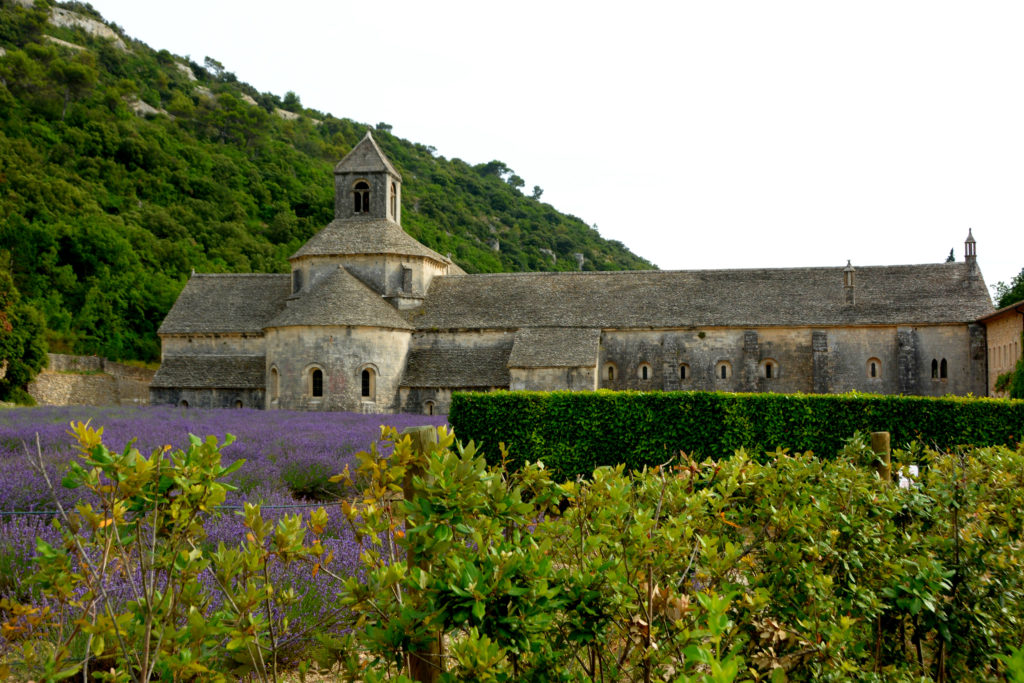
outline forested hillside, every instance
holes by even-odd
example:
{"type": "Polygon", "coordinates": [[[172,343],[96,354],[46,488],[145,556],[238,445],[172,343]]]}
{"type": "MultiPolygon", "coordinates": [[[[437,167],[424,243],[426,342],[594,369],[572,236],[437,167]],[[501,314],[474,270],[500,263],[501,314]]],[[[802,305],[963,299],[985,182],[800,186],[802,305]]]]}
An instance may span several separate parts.
{"type": "MultiPolygon", "coordinates": [[[[50,350],[99,354],[115,359],[158,359],[160,346],[155,331],[193,269],[200,272],[286,272],[288,256],[333,217],[332,168],[364,134],[368,125],[302,108],[300,96],[260,93],[208,57],[202,65],[133,40],[114,25],[111,37],[98,36],[103,18],[88,4],[42,2],[29,9],[12,0],[0,0],[0,270],[9,270],[22,300],[45,315],[50,350]]],[[[432,147],[394,137],[386,124],[376,124],[374,135],[403,177],[403,225],[409,233],[440,253],[449,253],[468,272],[632,269],[653,267],[617,242],[603,239],[581,219],[562,214],[540,200],[540,188],[524,195],[520,178],[499,160],[476,165],[437,156],[432,147]]]]}

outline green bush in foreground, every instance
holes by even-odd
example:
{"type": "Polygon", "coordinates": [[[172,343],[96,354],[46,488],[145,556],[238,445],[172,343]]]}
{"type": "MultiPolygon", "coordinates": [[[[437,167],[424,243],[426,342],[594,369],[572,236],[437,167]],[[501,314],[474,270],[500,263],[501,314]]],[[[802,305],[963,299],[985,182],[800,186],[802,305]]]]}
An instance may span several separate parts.
{"type": "Polygon", "coordinates": [[[857,431],[889,431],[894,444],[904,445],[914,441],[945,449],[964,444],[979,446],[1019,443],[1024,437],[1024,402],[960,397],[933,398],[850,394],[842,395],[746,394],[706,392],[520,392],[456,393],[448,418],[460,440],[479,443],[493,455],[498,442],[507,444],[513,464],[542,460],[558,479],[589,475],[595,467],[622,463],[629,469],[657,465],[681,451],[699,457],[724,458],[741,448],[756,454],[784,447],[794,452],[812,451],[829,457],[842,447],[843,439],[857,431]]]}
{"type": "MultiPolygon", "coordinates": [[[[358,455],[359,497],[339,506],[364,543],[362,578],[335,575],[318,542],[303,547],[303,526],[297,519],[270,530],[252,509],[245,519],[253,537],[242,548],[206,554],[186,539],[201,539],[200,512],[219,501],[219,448],[213,439],[169,456],[110,453],[99,444],[97,434],[78,428],[88,470],[72,468],[69,482],[95,486],[101,470],[119,483],[97,492],[120,496],[104,514],[82,507],[72,519],[86,528],[91,549],[111,548],[106,571],[134,561],[122,547],[148,538],[139,551],[169,592],[151,592],[117,612],[89,580],[97,556],[66,535],[64,549],[44,547],[35,582],[78,617],[51,625],[49,608],[5,604],[4,637],[23,646],[0,659],[48,681],[78,675],[85,661],[112,680],[225,680],[237,665],[223,652],[247,655],[249,671],[265,679],[274,677],[275,601],[282,599],[266,581],[267,562],[308,559],[317,571],[333,577],[351,629],[344,639],[322,636],[306,652],[321,666],[341,665],[344,680],[407,680],[433,672],[439,681],[826,681],[1017,680],[1021,674],[1024,621],[1024,448],[988,447],[941,452],[918,447],[892,453],[897,482],[881,481],[873,468],[876,457],[858,434],[830,460],[779,450],[762,464],[741,450],[725,461],[675,460],[628,474],[623,466],[598,468],[588,477],[558,484],[541,464],[489,466],[473,445],[462,446],[441,426],[434,445],[383,429],[383,446],[358,455]],[[227,601],[219,609],[204,601],[198,577],[205,565],[213,569],[227,601]]],[[[315,538],[327,520],[321,510],[307,524],[315,538]]]]}
{"type": "MultiPolygon", "coordinates": [[[[279,642],[289,626],[281,611],[296,597],[291,590],[274,590],[268,569],[272,564],[294,562],[323,552],[319,544],[304,546],[305,527],[297,515],[283,517],[276,526],[264,521],[257,505],[244,505],[245,540],[236,547],[205,547],[205,523],[216,514],[230,486],[220,481],[243,464],[242,460],[223,468],[220,449],[234,441],[230,434],[222,445],[212,436],[203,441],[193,435],[185,450],[157,449],[147,458],[130,444],[119,454],[102,444],[102,431],[77,422],[72,427],[80,457],[72,461],[62,485],[91,492],[96,504],[79,503],[72,512],[61,508],[59,546],[37,539],[37,568],[31,579],[45,600],[36,604],[20,604],[10,599],[0,599],[0,681],[14,674],[25,680],[55,681],[73,678],[112,681],[192,680],[221,681],[240,673],[262,680],[277,680],[279,642]]],[[[327,517],[322,509],[312,514],[311,527],[327,517]]],[[[42,471],[41,453],[33,464],[42,471]]]]}
{"type": "Polygon", "coordinates": [[[388,458],[363,453],[359,472],[371,483],[361,504],[348,512],[366,538],[377,538],[379,551],[366,554],[367,582],[350,581],[341,594],[358,619],[347,645],[335,644],[352,678],[399,680],[418,659],[445,662],[441,681],[663,680],[680,681],[788,680],[998,680],[1018,669],[1024,626],[1024,517],[1024,450],[993,447],[946,453],[921,448],[893,453],[899,483],[880,482],[872,467],[875,457],[860,435],[831,460],[776,451],[765,465],[740,452],[722,462],[686,460],[627,474],[622,466],[598,468],[590,478],[557,484],[540,464],[527,464],[512,473],[502,466],[488,467],[472,445],[460,447],[441,428],[441,441],[419,465],[409,441],[390,433],[395,452],[388,458]],[[395,501],[404,479],[409,500],[395,501]],[[446,643],[444,656],[436,660],[438,642],[446,643]]]}

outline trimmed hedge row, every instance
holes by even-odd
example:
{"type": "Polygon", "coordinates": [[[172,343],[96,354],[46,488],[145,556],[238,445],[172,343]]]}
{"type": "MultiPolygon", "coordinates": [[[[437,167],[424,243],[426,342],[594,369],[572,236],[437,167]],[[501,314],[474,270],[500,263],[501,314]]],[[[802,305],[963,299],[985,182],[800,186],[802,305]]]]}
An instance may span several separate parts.
{"type": "Polygon", "coordinates": [[[894,447],[915,440],[941,449],[959,445],[1012,445],[1024,440],[1024,401],[954,397],[938,398],[868,395],[741,394],[702,392],[525,392],[455,393],[448,418],[461,442],[476,441],[493,461],[498,455],[497,443],[507,444],[513,466],[540,459],[560,477],[573,478],[579,474],[589,475],[596,466],[624,463],[630,468],[663,463],[681,450],[696,457],[726,458],[741,447],[756,457],[779,448],[833,456],[855,431],[890,431],[894,447]]]}

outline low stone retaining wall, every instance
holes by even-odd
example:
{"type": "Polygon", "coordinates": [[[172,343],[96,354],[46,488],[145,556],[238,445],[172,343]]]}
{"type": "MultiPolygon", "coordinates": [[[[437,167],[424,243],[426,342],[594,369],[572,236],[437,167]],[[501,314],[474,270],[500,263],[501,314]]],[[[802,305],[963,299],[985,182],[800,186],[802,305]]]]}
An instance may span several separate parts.
{"type": "Polygon", "coordinates": [[[73,356],[61,354],[49,354],[49,367],[38,374],[34,381],[28,385],[28,391],[39,405],[145,405],[149,403],[149,386],[155,371],[114,362],[95,356],[73,356]]]}

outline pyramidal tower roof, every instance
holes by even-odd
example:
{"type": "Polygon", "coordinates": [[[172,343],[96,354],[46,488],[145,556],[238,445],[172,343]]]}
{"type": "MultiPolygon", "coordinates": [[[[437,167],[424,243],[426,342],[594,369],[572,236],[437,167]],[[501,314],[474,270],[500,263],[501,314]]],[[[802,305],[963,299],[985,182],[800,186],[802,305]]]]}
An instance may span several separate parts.
{"type": "Polygon", "coordinates": [[[370,326],[397,329],[412,329],[411,325],[389,304],[341,265],[327,275],[309,291],[291,303],[267,323],[266,327],[311,326],[370,326]]]}
{"type": "Polygon", "coordinates": [[[334,170],[335,174],[346,173],[363,173],[386,172],[396,179],[401,180],[400,176],[380,149],[369,130],[362,140],[336,165],[334,170]]]}

